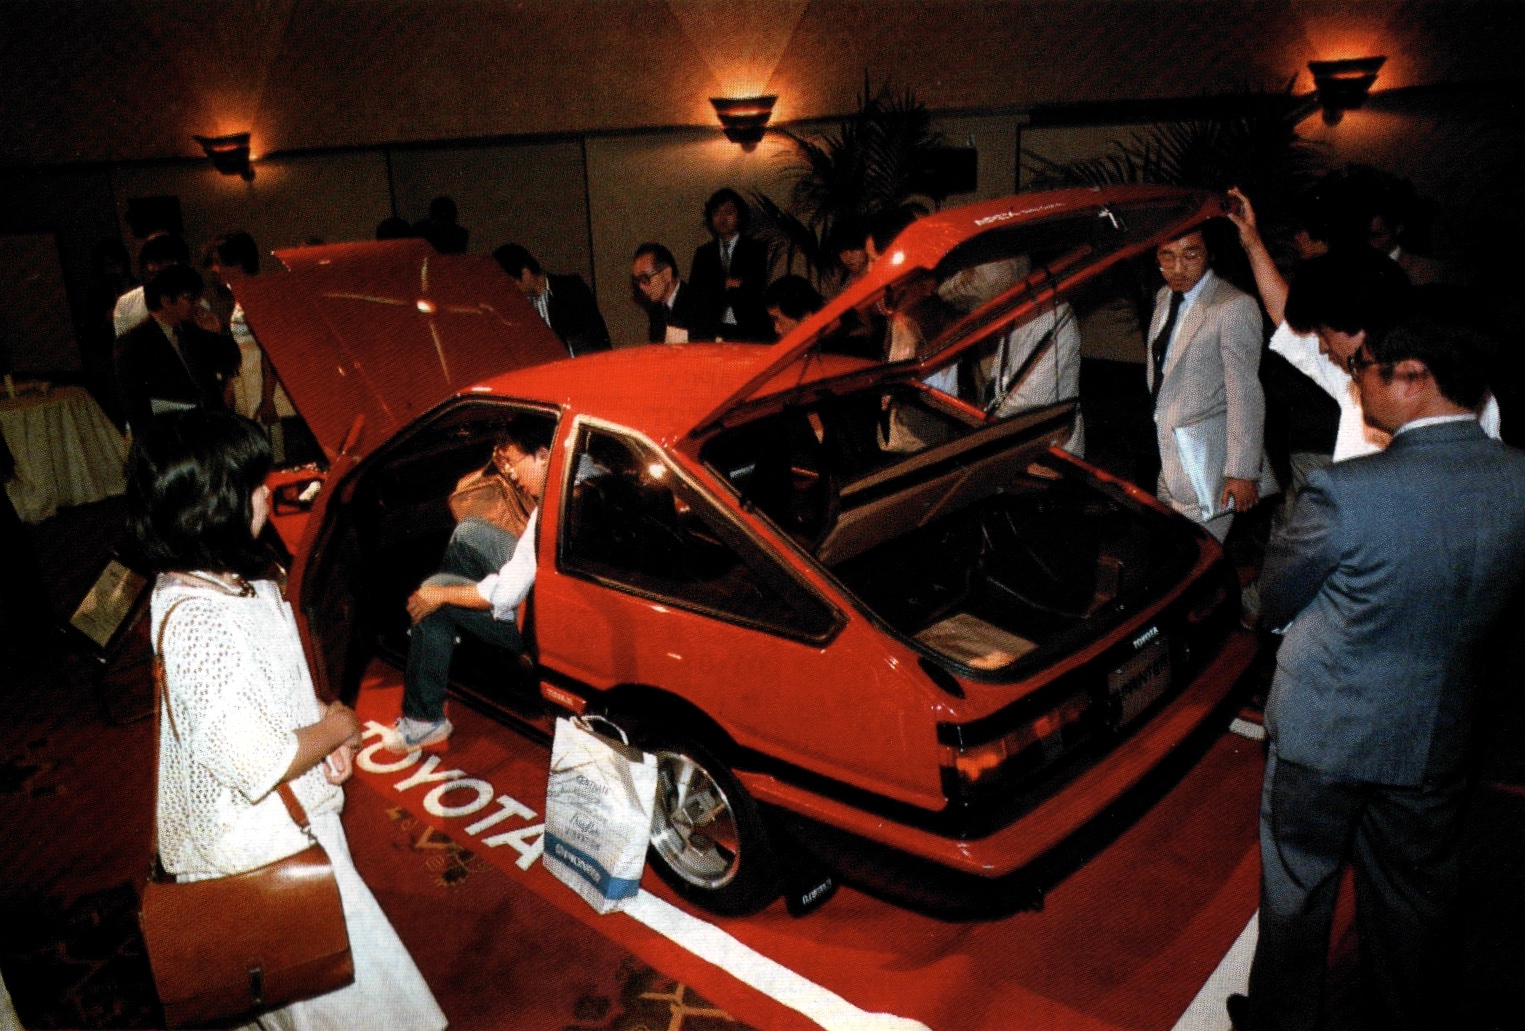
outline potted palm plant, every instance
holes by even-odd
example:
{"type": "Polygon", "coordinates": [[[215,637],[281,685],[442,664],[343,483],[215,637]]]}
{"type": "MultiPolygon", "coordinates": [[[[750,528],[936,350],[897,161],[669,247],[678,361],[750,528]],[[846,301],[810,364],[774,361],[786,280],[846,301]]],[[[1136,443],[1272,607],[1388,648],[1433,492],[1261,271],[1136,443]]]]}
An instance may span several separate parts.
{"type": "Polygon", "coordinates": [[[884,209],[910,207],[923,214],[929,207],[916,194],[918,175],[941,145],[941,136],[931,128],[931,115],[909,89],[898,94],[886,84],[874,91],[866,75],[856,112],[839,120],[834,129],[816,136],[784,131],[798,151],[787,206],[760,192],[753,192],[754,230],[770,247],[785,272],[793,272],[798,260],[819,288],[827,288],[843,271],[837,255],[848,227],[860,227],[884,209]]]}

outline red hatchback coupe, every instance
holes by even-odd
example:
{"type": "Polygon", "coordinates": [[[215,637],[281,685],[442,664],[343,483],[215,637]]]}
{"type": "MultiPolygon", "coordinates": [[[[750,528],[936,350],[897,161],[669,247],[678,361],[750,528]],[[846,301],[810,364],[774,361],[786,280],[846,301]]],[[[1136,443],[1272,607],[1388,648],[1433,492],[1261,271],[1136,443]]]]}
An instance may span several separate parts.
{"type": "Polygon", "coordinates": [[[1025,376],[1057,342],[1041,320],[1107,305],[1118,265],[1222,212],[1221,197],[1158,187],[1027,194],[936,214],[912,224],[863,279],[777,344],[653,345],[572,359],[485,257],[441,258],[416,241],[305,249],[280,255],[292,271],[251,281],[240,294],[249,322],[332,462],[327,472],[278,473],[276,526],[294,553],[292,589],[319,683],[335,696],[352,696],[370,659],[406,653],[405,596],[434,569],[453,525],[446,500],[460,476],[485,465],[498,429],[512,417],[544,418],[555,438],[538,539],[539,578],[521,616],[534,666],[470,641],[457,650],[454,690],[541,736],[563,712],[606,713],[659,757],[661,779],[651,852],[660,873],[686,897],[719,913],[746,913],[776,896],[781,870],[804,842],[848,876],[929,906],[999,908],[1027,892],[1024,871],[1077,835],[1218,718],[1254,647],[1237,628],[1238,581],[1212,537],[1139,490],[1065,451],[1077,428],[1077,400],[1058,395],[1028,406],[1002,405],[994,355],[1026,338],[1025,376]]]}

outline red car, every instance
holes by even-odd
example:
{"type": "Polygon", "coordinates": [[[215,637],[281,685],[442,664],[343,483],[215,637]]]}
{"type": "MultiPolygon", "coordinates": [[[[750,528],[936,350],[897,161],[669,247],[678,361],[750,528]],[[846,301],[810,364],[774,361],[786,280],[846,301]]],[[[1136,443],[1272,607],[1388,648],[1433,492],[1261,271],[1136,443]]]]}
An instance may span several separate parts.
{"type": "Polygon", "coordinates": [[[999,416],[954,382],[975,380],[1013,332],[1107,287],[1107,271],[1222,212],[1222,198],[1178,189],[1122,188],[1023,195],[932,215],[910,226],[865,277],[777,344],[646,345],[572,359],[487,259],[437,257],[413,240],[282,253],[292,272],[253,280],[239,298],[291,395],[333,461],[328,473],[278,473],[276,524],[296,555],[291,585],[320,685],[348,697],[377,652],[396,661],[406,652],[405,596],[435,568],[453,525],[445,502],[458,478],[486,463],[498,426],[526,412],[554,423],[555,443],[538,538],[539,578],[522,615],[534,667],[469,641],[456,650],[455,691],[543,737],[564,712],[605,712],[660,756],[661,784],[651,846],[656,868],[683,895],[719,913],[746,913],[776,896],[781,868],[803,842],[851,877],[929,906],[1001,905],[1027,891],[1023,873],[1110,809],[1218,716],[1254,651],[1249,635],[1237,633],[1238,581],[1216,542],[1144,491],[1067,454],[1077,403],[1069,399],[999,416]]]}

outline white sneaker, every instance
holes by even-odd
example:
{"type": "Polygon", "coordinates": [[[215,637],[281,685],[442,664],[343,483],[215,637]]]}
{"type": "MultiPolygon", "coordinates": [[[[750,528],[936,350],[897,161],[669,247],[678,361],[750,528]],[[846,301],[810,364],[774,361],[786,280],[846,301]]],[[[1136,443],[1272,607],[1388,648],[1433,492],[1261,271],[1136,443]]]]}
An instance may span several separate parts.
{"type": "Polygon", "coordinates": [[[383,745],[387,750],[397,754],[407,754],[445,741],[453,734],[453,725],[447,717],[435,722],[418,720],[403,716],[390,728],[383,732],[383,745]]]}

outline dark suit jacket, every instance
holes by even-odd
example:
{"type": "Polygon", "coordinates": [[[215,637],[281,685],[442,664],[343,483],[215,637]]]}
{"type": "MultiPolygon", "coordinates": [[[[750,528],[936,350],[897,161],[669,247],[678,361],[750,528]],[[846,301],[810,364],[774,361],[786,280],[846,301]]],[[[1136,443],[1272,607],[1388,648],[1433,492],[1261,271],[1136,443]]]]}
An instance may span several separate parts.
{"type": "Polygon", "coordinates": [[[666,340],[666,329],[669,325],[685,329],[690,341],[713,341],[716,336],[715,324],[712,320],[710,310],[689,284],[680,281],[677,294],[671,311],[663,304],[648,305],[648,341],[656,344],[666,340]]]}
{"type": "Polygon", "coordinates": [[[1286,528],[1270,542],[1261,579],[1262,615],[1269,627],[1292,621],[1280,648],[1265,722],[1281,758],[1337,778],[1400,786],[1443,782],[1459,770],[1468,736],[1473,698],[1471,653],[1525,575],[1525,453],[1486,437],[1473,419],[1421,427],[1398,434],[1385,451],[1313,472],[1286,528]]]}
{"type": "Polygon", "coordinates": [[[578,275],[548,275],[547,279],[550,295],[548,306],[551,327],[567,346],[574,356],[611,348],[610,335],[592,292],[578,275]]]}
{"type": "Polygon", "coordinates": [[[188,323],[180,329],[182,360],[155,319],[151,318],[118,339],[115,350],[115,364],[118,395],[129,425],[145,428],[152,416],[152,399],[158,399],[196,406],[224,408],[223,386],[240,368],[240,352],[231,337],[210,333],[188,323]]]}
{"type": "Polygon", "coordinates": [[[728,276],[721,262],[719,242],[713,239],[695,250],[688,284],[703,301],[709,321],[725,339],[749,341],[773,341],[771,321],[761,300],[768,283],[768,252],[763,244],[745,235],[737,237],[728,276]],[[732,308],[737,324],[734,328],[721,325],[726,307],[732,308]],[[741,279],[741,286],[727,290],[724,283],[727,278],[741,279]]]}

